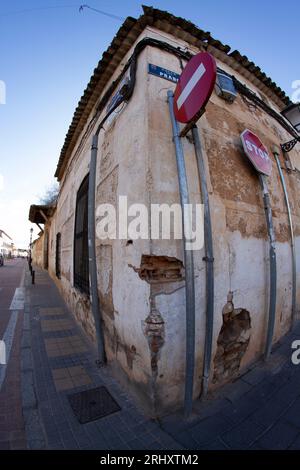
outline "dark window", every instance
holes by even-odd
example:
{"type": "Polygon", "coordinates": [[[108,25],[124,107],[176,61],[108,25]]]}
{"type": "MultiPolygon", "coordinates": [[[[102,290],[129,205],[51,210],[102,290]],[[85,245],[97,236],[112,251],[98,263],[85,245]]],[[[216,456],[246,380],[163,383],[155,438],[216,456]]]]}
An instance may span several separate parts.
{"type": "Polygon", "coordinates": [[[61,233],[57,233],[56,238],[56,275],[60,280],[61,276],[61,233]]]}
{"type": "Polygon", "coordinates": [[[47,269],[48,269],[48,265],[49,247],[49,235],[47,230],[45,231],[44,240],[44,268],[47,269]]]}
{"type": "Polygon", "coordinates": [[[88,251],[88,175],[83,181],[79,189],[77,194],[76,207],[75,224],[74,247],[74,286],[85,293],[89,294],[89,274],[88,251]]]}

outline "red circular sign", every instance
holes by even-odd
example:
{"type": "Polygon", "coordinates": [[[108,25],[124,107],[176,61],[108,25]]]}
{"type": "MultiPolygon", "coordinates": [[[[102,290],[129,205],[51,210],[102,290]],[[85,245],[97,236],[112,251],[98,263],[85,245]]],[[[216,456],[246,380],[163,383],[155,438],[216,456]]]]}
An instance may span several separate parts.
{"type": "Polygon", "coordinates": [[[174,94],[174,113],[178,122],[187,123],[192,121],[199,111],[205,107],[210,97],[214,87],[216,79],[216,63],[214,58],[207,52],[201,52],[196,55],[188,62],[181,75],[174,94]]]}
{"type": "Polygon", "coordinates": [[[254,133],[247,129],[241,134],[241,137],[245,153],[255,167],[257,171],[268,176],[271,174],[272,166],[272,161],[269,155],[267,148],[263,144],[259,138],[254,133]]]}

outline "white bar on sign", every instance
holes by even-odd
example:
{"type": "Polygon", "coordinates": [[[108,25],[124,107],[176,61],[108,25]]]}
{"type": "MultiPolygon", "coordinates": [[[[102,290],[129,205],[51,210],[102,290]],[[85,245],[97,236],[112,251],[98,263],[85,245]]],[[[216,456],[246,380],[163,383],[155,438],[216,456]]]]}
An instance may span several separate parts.
{"type": "Polygon", "coordinates": [[[177,100],[177,106],[178,110],[179,110],[186,100],[198,82],[202,77],[206,71],[205,67],[204,66],[202,62],[195,71],[183,90],[177,100]]]}

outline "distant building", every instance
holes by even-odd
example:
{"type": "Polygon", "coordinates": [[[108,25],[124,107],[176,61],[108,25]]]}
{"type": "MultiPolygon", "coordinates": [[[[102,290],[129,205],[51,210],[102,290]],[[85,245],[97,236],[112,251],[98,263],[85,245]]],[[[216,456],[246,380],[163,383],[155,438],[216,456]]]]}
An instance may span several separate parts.
{"type": "Polygon", "coordinates": [[[12,239],[7,233],[0,229],[0,252],[6,257],[10,257],[13,255],[14,247],[13,241],[12,239]]]}
{"type": "MultiPolygon", "coordinates": [[[[95,197],[96,208],[103,202],[118,208],[120,196],[127,195],[128,203],[161,204],[179,203],[178,177],[170,116],[167,101],[167,90],[174,90],[178,78],[189,57],[201,51],[208,51],[215,58],[218,69],[218,83],[197,126],[201,136],[211,211],[214,255],[212,259],[207,259],[204,247],[194,252],[195,298],[196,309],[195,342],[194,399],[203,392],[203,381],[207,380],[211,389],[233,379],[264,354],[268,321],[269,285],[269,245],[262,193],[257,174],[245,156],[239,135],[247,128],[259,135],[273,158],[271,149],[298,136],[297,131],[281,113],[292,104],[283,91],[256,65],[238,51],[234,51],[188,21],[149,7],[144,7],[144,13],[139,19],[127,18],[100,61],[77,107],[63,146],[55,174],[60,184],[57,206],[31,206],[29,217],[31,222],[44,225],[43,232],[33,245],[33,261],[49,271],[78,322],[94,343],[99,343],[94,318],[99,321],[103,332],[106,358],[119,379],[132,390],[154,416],[182,405],[186,378],[186,329],[185,270],[182,240],[163,240],[154,238],[96,239],[95,245],[99,306],[97,316],[93,317],[90,277],[94,258],[89,265],[88,248],[88,198],[92,140],[97,128],[101,124],[98,142],[95,197]],[[214,263],[214,298],[210,371],[204,371],[207,316],[206,263],[214,263]]],[[[277,297],[273,345],[289,330],[292,320],[292,279],[291,235],[287,210],[276,162],[272,160],[272,172],[268,180],[276,241],[277,265],[277,297]]],[[[298,145],[289,153],[279,152],[280,165],[285,177],[295,229],[295,245],[299,262],[300,226],[300,154],[298,145]]],[[[189,133],[183,142],[190,199],[191,203],[201,203],[201,190],[193,140],[189,133]]],[[[300,306],[299,276],[297,277],[296,311],[300,306]]],[[[96,225],[100,215],[96,212],[96,225]]]]}
{"type": "Polygon", "coordinates": [[[26,258],[28,255],[28,251],[27,249],[15,248],[14,248],[13,252],[13,256],[15,257],[26,258]]]}

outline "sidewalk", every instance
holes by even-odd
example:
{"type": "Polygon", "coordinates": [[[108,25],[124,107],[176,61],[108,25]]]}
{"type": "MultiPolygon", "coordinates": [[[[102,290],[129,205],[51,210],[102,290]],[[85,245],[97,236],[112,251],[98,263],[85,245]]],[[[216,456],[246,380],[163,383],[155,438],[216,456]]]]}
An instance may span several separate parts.
{"type": "Polygon", "coordinates": [[[25,278],[26,292],[21,366],[22,374],[23,408],[28,448],[67,449],[136,449],[153,450],[208,449],[300,449],[300,367],[291,364],[291,344],[294,339],[300,339],[300,326],[276,346],[268,364],[262,362],[233,383],[224,387],[211,399],[195,402],[193,416],[186,422],[180,412],[162,419],[160,424],[145,417],[143,413],[110,375],[108,369],[95,367],[95,352],[67,309],[55,285],[46,272],[36,269],[36,285],[31,286],[29,272],[25,278]],[[104,385],[119,405],[121,410],[92,422],[80,424],[73,412],[67,396],[73,393],[94,388],[104,385]]]}
{"type": "Polygon", "coordinates": [[[122,449],[182,449],[156,422],[144,416],[129,396],[121,390],[117,383],[105,368],[98,369],[95,363],[95,352],[68,311],[54,283],[45,271],[36,269],[35,286],[31,285],[30,273],[25,274],[26,294],[23,337],[26,342],[22,351],[23,415],[24,413],[28,449],[95,449],[99,450],[122,449]],[[73,393],[94,388],[104,385],[117,402],[121,410],[100,419],[83,424],[79,423],[70,405],[67,396],[73,393]]]}
{"type": "Polygon", "coordinates": [[[296,366],[292,364],[291,357],[292,352],[291,345],[294,339],[300,339],[300,324],[293,332],[285,336],[282,341],[274,346],[273,351],[267,365],[263,360],[234,382],[225,386],[204,402],[199,401],[195,403],[193,415],[187,424],[183,421],[180,412],[162,419],[162,428],[170,434],[178,443],[190,449],[225,450],[231,449],[238,450],[244,449],[255,450],[300,450],[300,365],[296,366]]]}

